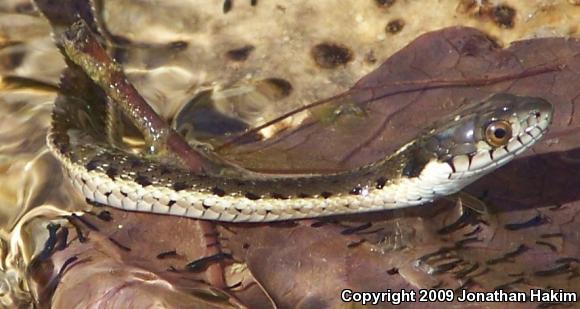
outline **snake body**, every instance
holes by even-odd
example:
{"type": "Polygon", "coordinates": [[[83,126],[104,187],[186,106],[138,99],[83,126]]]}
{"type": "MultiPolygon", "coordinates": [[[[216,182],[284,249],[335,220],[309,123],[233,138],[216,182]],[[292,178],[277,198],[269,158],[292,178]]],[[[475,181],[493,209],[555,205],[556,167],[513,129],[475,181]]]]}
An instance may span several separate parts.
{"type": "Polygon", "coordinates": [[[65,98],[54,108],[52,129],[48,137],[48,145],[78,190],[90,201],[132,211],[139,211],[231,222],[256,222],[318,217],[339,214],[356,213],[420,205],[456,192],[477,179],[503,165],[530,147],[545,134],[552,117],[552,105],[541,98],[524,97],[507,94],[497,94],[479,102],[473,102],[453,115],[434,121],[429,128],[395,152],[376,162],[357,169],[333,174],[320,174],[293,176],[283,175],[269,175],[262,177],[234,177],[195,174],[177,165],[121,150],[111,145],[103,134],[103,120],[95,120],[90,114],[101,112],[84,108],[85,104],[78,99],[65,98]],[[501,124],[505,126],[492,132],[491,141],[489,129],[501,124]]]}

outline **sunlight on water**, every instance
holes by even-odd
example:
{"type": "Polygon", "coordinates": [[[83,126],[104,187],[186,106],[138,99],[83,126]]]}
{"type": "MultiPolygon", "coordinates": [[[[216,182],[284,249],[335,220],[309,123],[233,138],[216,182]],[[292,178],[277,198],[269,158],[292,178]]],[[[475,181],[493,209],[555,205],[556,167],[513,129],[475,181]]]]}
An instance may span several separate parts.
{"type": "MultiPolygon", "coordinates": [[[[138,43],[138,48],[117,49],[119,59],[124,59],[128,75],[139,90],[165,118],[175,115],[183,102],[198,100],[208,88],[223,85],[212,99],[211,116],[223,123],[223,127],[213,127],[202,121],[205,130],[202,135],[210,140],[217,134],[228,134],[246,129],[279,112],[263,102],[278,101],[277,108],[287,112],[299,105],[329,96],[349,87],[357,80],[374,69],[385,59],[425,31],[461,24],[481,28],[504,44],[520,38],[555,36],[578,36],[578,7],[563,0],[547,9],[522,2],[515,28],[511,29],[510,21],[498,20],[464,3],[483,3],[487,1],[433,1],[434,8],[421,1],[400,1],[392,7],[377,8],[377,4],[389,2],[368,0],[368,8],[353,17],[353,10],[360,9],[362,0],[338,4],[333,1],[302,1],[291,7],[290,2],[260,1],[256,8],[250,6],[248,1],[235,1],[234,11],[224,15],[217,4],[187,5],[172,0],[165,6],[155,1],[119,1],[120,5],[105,5],[110,30],[138,43]],[[312,40],[325,40],[329,38],[340,41],[351,49],[342,56],[348,64],[320,60],[321,52],[311,48],[312,40]],[[236,110],[238,102],[251,99],[260,102],[250,114],[236,110]],[[404,23],[388,21],[407,17],[410,9],[414,18],[404,23]],[[337,25],[349,25],[349,31],[331,31],[337,25]],[[250,88],[235,86],[239,81],[252,84],[250,88]],[[237,17],[240,27],[231,27],[237,17]],[[313,37],[303,40],[305,33],[313,37]]],[[[27,0],[1,0],[0,5],[0,307],[31,307],[32,302],[47,296],[34,294],[50,282],[58,281],[58,271],[49,271],[51,278],[29,278],[33,257],[41,255],[54,224],[65,224],[63,216],[82,211],[87,205],[65,178],[57,161],[47,150],[46,137],[59,76],[64,64],[49,34],[49,27],[27,0]]],[[[119,275],[108,273],[111,261],[102,259],[85,274],[108,274],[103,290],[115,285],[119,275]]],[[[495,228],[502,222],[524,221],[527,215],[515,211],[503,213],[501,219],[489,224],[495,228]]],[[[388,235],[380,240],[386,251],[403,250],[398,241],[390,244],[388,235]]],[[[510,237],[500,235],[504,241],[494,252],[513,249],[510,237]]],[[[546,223],[543,235],[572,234],[571,229],[553,232],[546,223]]],[[[423,276],[406,279],[418,285],[434,278],[423,276]]],[[[525,263],[519,262],[508,266],[527,271],[525,263]]],[[[490,251],[472,252],[474,260],[490,251]]],[[[566,251],[572,255],[575,250],[573,241],[566,251]]],[[[563,240],[554,247],[558,250],[565,246],[563,240]]],[[[576,224],[573,217],[563,225],[576,224]]],[[[150,285],[147,295],[157,293],[150,285]]],[[[358,109],[339,111],[356,114],[358,109]]],[[[417,251],[432,250],[425,245],[417,251]]],[[[551,284],[551,279],[535,278],[551,284]]],[[[268,136],[276,132],[261,132],[268,136]]],[[[503,283],[490,281],[490,285],[503,283]]]]}

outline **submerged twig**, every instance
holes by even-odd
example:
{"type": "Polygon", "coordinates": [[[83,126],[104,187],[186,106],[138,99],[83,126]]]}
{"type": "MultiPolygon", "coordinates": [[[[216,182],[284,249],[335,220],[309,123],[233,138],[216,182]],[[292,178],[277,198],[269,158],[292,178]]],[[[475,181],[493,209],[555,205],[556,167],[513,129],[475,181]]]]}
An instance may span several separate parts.
{"type": "Polygon", "coordinates": [[[152,150],[158,152],[162,150],[166,150],[175,155],[191,170],[198,172],[209,169],[211,164],[192,148],[162,119],[155,112],[127,79],[123,72],[121,67],[112,60],[91,32],[83,20],[79,20],[73,24],[61,35],[57,38],[57,42],[61,47],[67,58],[82,69],[94,83],[98,85],[120,108],[131,121],[144,135],[150,143],[152,150]]]}

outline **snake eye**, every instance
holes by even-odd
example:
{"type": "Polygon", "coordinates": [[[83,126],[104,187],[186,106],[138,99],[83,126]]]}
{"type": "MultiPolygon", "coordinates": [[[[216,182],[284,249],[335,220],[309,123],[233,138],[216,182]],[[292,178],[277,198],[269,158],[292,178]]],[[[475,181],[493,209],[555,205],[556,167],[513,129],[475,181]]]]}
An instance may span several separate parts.
{"type": "Polygon", "coordinates": [[[502,120],[498,120],[490,123],[486,126],[485,131],[485,138],[487,143],[494,147],[500,147],[506,145],[512,137],[512,132],[511,125],[508,121],[502,120]]]}

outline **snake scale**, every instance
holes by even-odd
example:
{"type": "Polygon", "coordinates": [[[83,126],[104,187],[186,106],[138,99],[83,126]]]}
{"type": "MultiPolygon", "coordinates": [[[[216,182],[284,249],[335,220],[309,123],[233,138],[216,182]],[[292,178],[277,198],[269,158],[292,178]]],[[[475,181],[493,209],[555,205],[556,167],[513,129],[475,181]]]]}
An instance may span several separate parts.
{"type": "Polygon", "coordinates": [[[177,165],[119,149],[110,144],[104,132],[105,121],[93,116],[106,110],[86,109],[88,105],[77,98],[61,97],[54,110],[52,128],[48,136],[48,145],[76,187],[87,200],[130,211],[139,211],[229,222],[257,222],[307,218],[399,208],[424,204],[453,193],[508,162],[530,147],[544,135],[552,119],[553,109],[551,104],[542,98],[518,96],[501,92],[479,102],[471,102],[452,115],[434,121],[430,126],[395,152],[374,163],[353,170],[332,174],[319,174],[292,176],[284,175],[268,175],[264,177],[231,177],[193,173],[177,165]]]}

